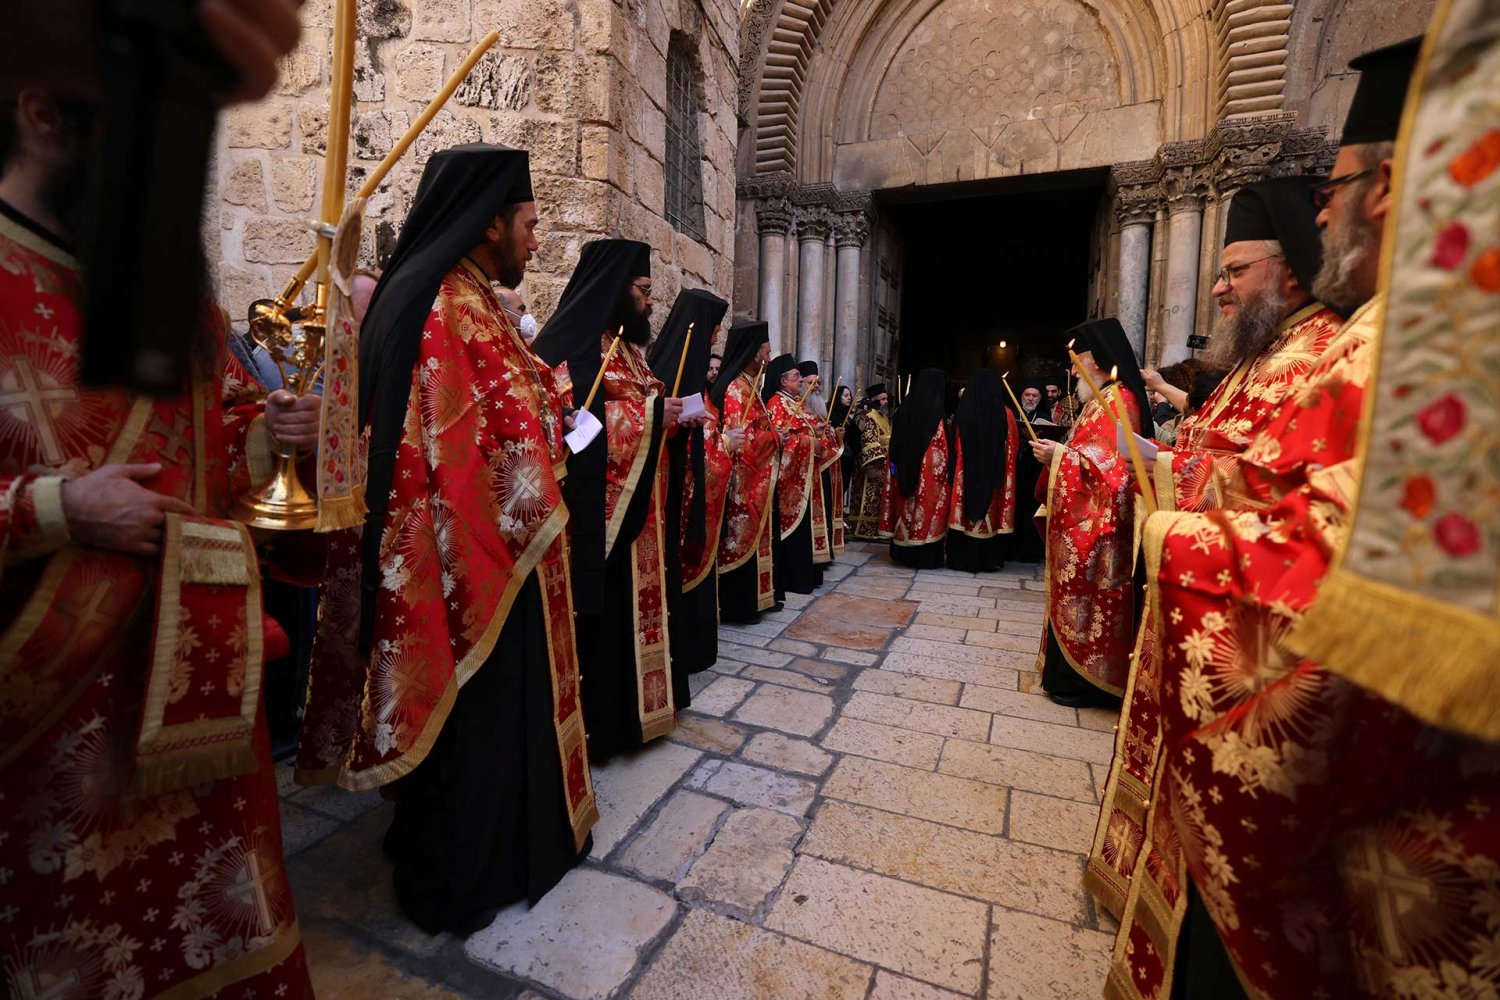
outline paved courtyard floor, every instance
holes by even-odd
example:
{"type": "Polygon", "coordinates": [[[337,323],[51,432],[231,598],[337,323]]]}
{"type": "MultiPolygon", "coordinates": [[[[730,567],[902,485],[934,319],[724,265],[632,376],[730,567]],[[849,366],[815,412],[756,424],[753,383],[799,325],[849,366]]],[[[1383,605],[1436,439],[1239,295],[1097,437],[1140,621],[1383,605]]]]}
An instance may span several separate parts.
{"type": "Polygon", "coordinates": [[[673,735],[595,772],[601,814],[591,856],[532,911],[516,907],[467,940],[423,935],[399,915],[379,845],[391,808],[376,795],[284,786],[282,805],[288,864],[320,998],[537,998],[947,1000],[958,996],[1039,1000],[1100,995],[1114,928],[1081,888],[1082,871],[1113,746],[1114,713],[1056,707],[1037,690],[1032,669],[1043,623],[1040,568],[1025,565],[979,576],[943,570],[913,571],[891,565],[883,546],[852,544],[817,596],[791,596],[787,609],[752,627],[722,626],[719,665],[693,679],[693,703],[673,735]]]}

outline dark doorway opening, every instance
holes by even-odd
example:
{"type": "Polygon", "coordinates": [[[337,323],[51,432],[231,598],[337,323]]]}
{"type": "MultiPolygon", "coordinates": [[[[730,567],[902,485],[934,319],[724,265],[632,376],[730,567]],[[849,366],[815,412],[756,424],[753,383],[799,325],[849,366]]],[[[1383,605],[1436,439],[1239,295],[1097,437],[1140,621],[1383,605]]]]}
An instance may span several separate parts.
{"type": "Polygon", "coordinates": [[[904,268],[898,356],[901,378],[930,366],[947,371],[952,397],[974,369],[988,366],[1009,374],[1013,384],[1062,372],[1067,366],[1065,331],[1088,317],[1096,216],[1104,198],[1104,171],[1085,171],[883,193],[882,206],[902,237],[904,268]]]}

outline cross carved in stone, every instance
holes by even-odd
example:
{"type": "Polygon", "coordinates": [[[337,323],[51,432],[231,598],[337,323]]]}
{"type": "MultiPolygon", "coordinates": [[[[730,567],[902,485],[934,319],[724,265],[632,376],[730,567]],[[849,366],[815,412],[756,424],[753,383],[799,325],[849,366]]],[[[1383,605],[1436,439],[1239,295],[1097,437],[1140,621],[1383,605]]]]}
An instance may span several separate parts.
{"type": "Polygon", "coordinates": [[[1367,884],[1375,898],[1378,927],[1383,946],[1390,960],[1399,962],[1405,957],[1400,920],[1417,902],[1433,902],[1437,896],[1430,880],[1409,874],[1398,858],[1382,849],[1375,837],[1368,837],[1365,841],[1361,858],[1350,869],[1350,874],[1355,880],[1367,884]]]}
{"type": "Polygon", "coordinates": [[[59,465],[65,458],[53,421],[56,408],[80,398],[79,392],[75,386],[44,384],[28,358],[22,356],[14,359],[10,372],[0,376],[0,410],[10,410],[17,420],[35,425],[45,462],[59,465]]]}

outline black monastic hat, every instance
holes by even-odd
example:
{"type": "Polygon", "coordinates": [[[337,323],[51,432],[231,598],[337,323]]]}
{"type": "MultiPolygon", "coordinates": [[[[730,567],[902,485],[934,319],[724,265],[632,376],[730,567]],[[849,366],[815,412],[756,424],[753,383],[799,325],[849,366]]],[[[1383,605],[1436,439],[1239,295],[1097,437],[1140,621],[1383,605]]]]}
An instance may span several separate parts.
{"type": "Polygon", "coordinates": [[[1322,256],[1321,233],[1316,222],[1317,210],[1313,202],[1312,189],[1324,180],[1310,175],[1269,179],[1247,186],[1234,195],[1228,211],[1225,245],[1248,241],[1271,240],[1279,243],[1288,263],[1302,288],[1309,290],[1321,266],[1322,256]]]}
{"type": "Polygon", "coordinates": [[[768,402],[779,389],[781,379],[789,372],[798,370],[797,362],[792,354],[782,354],[772,359],[768,364],[761,390],[762,400],[768,402]]]}
{"type": "Polygon", "coordinates": [[[797,365],[800,374],[804,377],[819,376],[819,371],[818,363],[815,361],[803,361],[797,365]]]}
{"type": "Polygon", "coordinates": [[[750,321],[732,326],[728,333],[719,376],[708,392],[716,407],[722,410],[729,387],[738,377],[749,369],[761,346],[769,342],[769,326],[765,321],[750,321]]]}
{"type": "Polygon", "coordinates": [[[1342,145],[1350,145],[1394,141],[1398,134],[1411,78],[1420,52],[1422,37],[1418,37],[1372,51],[1351,61],[1350,68],[1361,73],[1340,140],[1342,145]]]}
{"type": "Polygon", "coordinates": [[[1151,407],[1137,359],[1128,337],[1118,319],[1110,317],[1085,322],[1069,331],[1067,336],[1077,341],[1074,350],[1079,353],[1090,352],[1098,366],[1107,372],[1112,368],[1117,369],[1117,378],[1135,397],[1142,420],[1148,419],[1151,407]]]}

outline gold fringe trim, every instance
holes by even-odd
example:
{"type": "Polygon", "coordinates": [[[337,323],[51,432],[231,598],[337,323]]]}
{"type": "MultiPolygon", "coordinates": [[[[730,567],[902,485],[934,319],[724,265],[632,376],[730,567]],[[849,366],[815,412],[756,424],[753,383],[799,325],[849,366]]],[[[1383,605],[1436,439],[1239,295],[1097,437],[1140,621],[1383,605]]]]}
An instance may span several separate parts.
{"type": "Polygon", "coordinates": [[[1174,512],[1178,510],[1175,477],[1173,465],[1174,452],[1162,448],[1158,453],[1154,462],[1153,480],[1158,510],[1164,512],[1174,512]]]}
{"type": "Polygon", "coordinates": [[[251,774],[259,768],[259,762],[253,748],[247,743],[231,744],[216,741],[188,749],[178,745],[167,748],[163,759],[152,759],[143,752],[137,761],[131,788],[133,794],[145,797],[159,795],[204,783],[251,774]]]}
{"type": "Polygon", "coordinates": [[[1315,603],[1287,640],[1296,651],[1325,665],[1330,670],[1396,704],[1430,724],[1489,741],[1500,740],[1500,621],[1456,608],[1340,570],[1324,582],[1315,603]]]}
{"type": "Polygon", "coordinates": [[[318,534],[364,526],[367,512],[363,485],[357,483],[348,495],[323,497],[318,504],[317,519],[314,529],[318,534]]]}
{"type": "Polygon", "coordinates": [[[270,433],[263,414],[253,418],[247,430],[245,442],[245,459],[247,475],[253,487],[259,487],[269,480],[274,472],[276,460],[270,433]]]}

